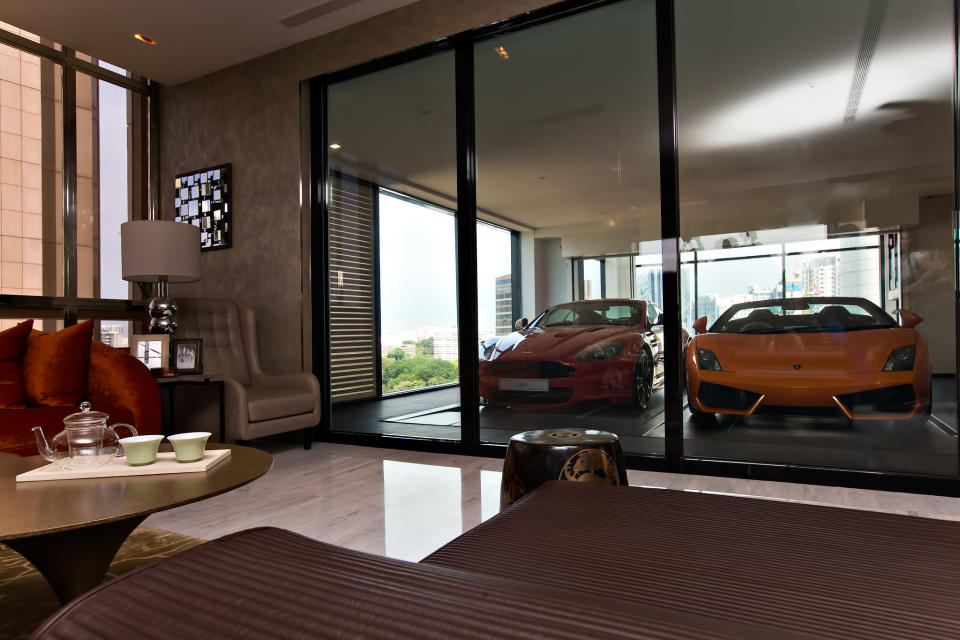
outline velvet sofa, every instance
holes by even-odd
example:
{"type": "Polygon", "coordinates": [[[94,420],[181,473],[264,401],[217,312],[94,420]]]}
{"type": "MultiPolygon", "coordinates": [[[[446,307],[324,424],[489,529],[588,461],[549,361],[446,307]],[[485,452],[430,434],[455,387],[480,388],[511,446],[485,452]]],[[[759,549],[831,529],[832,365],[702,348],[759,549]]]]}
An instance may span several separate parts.
{"type": "MultiPolygon", "coordinates": [[[[15,392],[0,410],[0,451],[24,456],[37,455],[32,427],[40,425],[48,438],[63,430],[63,417],[79,410],[79,401],[88,400],[94,409],[110,415],[109,424],[120,422],[132,424],[140,434],[159,434],[161,430],[161,406],[158,385],[148,369],[125,350],[117,349],[91,339],[92,321],[87,321],[53,334],[36,331],[30,331],[19,359],[12,352],[12,357],[0,363],[0,370],[15,381],[19,375],[23,387],[36,393],[20,393],[19,402],[15,392]],[[76,379],[69,384],[69,393],[42,393],[72,377],[76,379]],[[42,348],[31,350],[37,340],[45,336],[42,348]],[[66,339],[58,339],[59,334],[65,334],[66,339]]],[[[0,352],[4,351],[1,337],[12,330],[0,333],[0,352]]]]}

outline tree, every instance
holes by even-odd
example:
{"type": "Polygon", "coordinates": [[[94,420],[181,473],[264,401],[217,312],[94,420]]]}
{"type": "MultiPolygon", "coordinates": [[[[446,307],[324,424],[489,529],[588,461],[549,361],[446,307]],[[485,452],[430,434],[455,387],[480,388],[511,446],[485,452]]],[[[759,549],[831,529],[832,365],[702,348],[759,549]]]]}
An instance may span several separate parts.
{"type": "Polygon", "coordinates": [[[390,351],[387,357],[393,359],[397,361],[403,360],[405,356],[405,353],[402,348],[398,347],[390,351]]]}
{"type": "Polygon", "coordinates": [[[381,366],[382,392],[387,393],[438,385],[458,381],[458,367],[456,362],[440,360],[428,355],[418,355],[411,358],[396,359],[389,357],[383,358],[381,366]]]}
{"type": "Polygon", "coordinates": [[[418,341],[416,344],[416,356],[426,355],[433,356],[435,355],[434,346],[434,337],[430,337],[418,341]]]}

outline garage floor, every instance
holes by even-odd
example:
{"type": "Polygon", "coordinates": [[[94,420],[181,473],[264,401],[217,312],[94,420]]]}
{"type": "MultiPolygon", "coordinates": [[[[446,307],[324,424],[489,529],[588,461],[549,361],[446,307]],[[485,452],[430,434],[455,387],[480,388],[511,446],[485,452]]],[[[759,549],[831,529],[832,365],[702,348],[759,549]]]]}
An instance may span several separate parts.
{"type": "MultiPolygon", "coordinates": [[[[934,378],[934,409],[929,421],[859,421],[851,425],[844,420],[820,417],[780,416],[721,417],[694,421],[685,411],[684,452],[689,457],[931,474],[954,475],[958,473],[958,453],[956,395],[954,377],[934,378]]],[[[497,407],[480,407],[481,438],[486,442],[506,443],[515,432],[543,428],[596,428],[620,434],[625,452],[659,455],[664,453],[663,392],[656,393],[645,411],[600,402],[559,409],[517,409],[497,407]]],[[[456,440],[460,438],[459,388],[455,386],[437,390],[334,406],[334,430],[342,431],[456,440]]]]}

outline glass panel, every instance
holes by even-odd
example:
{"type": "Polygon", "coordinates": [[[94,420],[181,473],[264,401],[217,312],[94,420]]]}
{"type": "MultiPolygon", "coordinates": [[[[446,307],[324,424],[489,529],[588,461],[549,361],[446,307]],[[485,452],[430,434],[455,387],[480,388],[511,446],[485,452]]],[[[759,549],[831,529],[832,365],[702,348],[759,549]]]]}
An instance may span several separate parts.
{"type": "Polygon", "coordinates": [[[333,403],[333,429],[443,439],[460,439],[455,217],[457,188],[453,53],[446,52],[331,85],[328,89],[329,195],[331,382],[333,403]]]}
{"type": "MultiPolygon", "coordinates": [[[[514,433],[540,428],[591,427],[618,433],[627,452],[663,453],[662,331],[654,305],[662,303],[654,3],[647,0],[628,0],[475,44],[477,177],[478,217],[511,229],[517,236],[513,281],[523,284],[510,294],[516,319],[527,318],[531,325],[498,339],[483,340],[479,373],[481,439],[490,442],[506,443],[514,433]]],[[[478,270],[484,270],[492,249],[478,236],[478,270]]]]}
{"type": "Polygon", "coordinates": [[[62,134],[61,67],[43,58],[0,45],[0,196],[0,293],[8,294],[53,296],[63,294],[62,210],[62,134]]]}
{"type": "Polygon", "coordinates": [[[684,355],[689,396],[683,450],[692,457],[931,474],[957,474],[955,379],[955,272],[953,238],[953,148],[952,89],[956,53],[952,29],[952,3],[947,0],[856,2],[824,0],[680,0],[676,3],[680,190],[685,324],[692,305],[699,332],[684,355]]]}
{"type": "Polygon", "coordinates": [[[139,135],[142,118],[143,99],[139,94],[78,72],[76,76],[77,114],[77,131],[78,295],[82,297],[117,299],[132,299],[132,285],[121,278],[120,225],[128,220],[137,218],[141,205],[139,194],[143,184],[140,174],[142,165],[139,135]]]}
{"type": "Polygon", "coordinates": [[[381,392],[387,394],[457,383],[458,346],[455,268],[455,220],[454,213],[381,191],[379,198],[379,236],[390,240],[380,243],[380,328],[382,357],[381,366],[381,392]],[[411,251],[419,242],[424,242],[433,249],[429,251],[411,251]],[[431,300],[431,305],[424,305],[423,300],[431,300]]]}

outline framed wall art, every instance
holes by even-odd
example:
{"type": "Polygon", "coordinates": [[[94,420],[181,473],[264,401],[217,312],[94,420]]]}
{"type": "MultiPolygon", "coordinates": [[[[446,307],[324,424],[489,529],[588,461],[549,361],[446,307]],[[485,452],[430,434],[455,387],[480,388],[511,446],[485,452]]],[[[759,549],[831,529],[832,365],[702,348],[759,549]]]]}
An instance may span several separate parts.
{"type": "Polygon", "coordinates": [[[231,248],[232,244],[231,169],[231,164],[227,163],[178,175],[175,179],[175,195],[174,204],[177,212],[175,220],[198,227],[201,233],[201,251],[231,248]]]}

